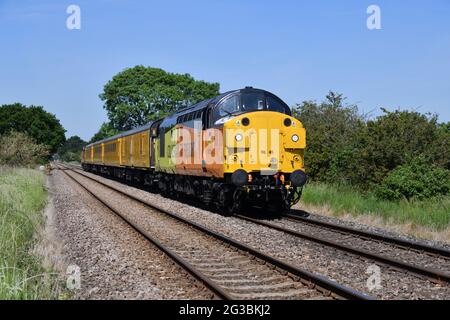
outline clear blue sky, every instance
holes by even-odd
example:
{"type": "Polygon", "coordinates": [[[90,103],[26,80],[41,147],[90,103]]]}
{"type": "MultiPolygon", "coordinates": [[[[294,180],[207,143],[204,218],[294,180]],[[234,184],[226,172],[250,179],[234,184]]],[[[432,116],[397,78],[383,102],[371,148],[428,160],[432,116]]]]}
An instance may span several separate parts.
{"type": "Polygon", "coordinates": [[[40,105],[57,116],[68,131],[66,136],[77,135],[89,140],[106,118],[99,96],[104,85],[113,75],[127,67],[139,64],[162,68],[170,72],[189,73],[196,78],[220,83],[222,91],[250,85],[274,92],[291,105],[306,100],[322,100],[329,89],[344,93],[350,103],[358,103],[362,111],[377,115],[380,106],[390,109],[398,108],[438,113],[441,121],[450,121],[450,1],[353,0],[285,1],[239,0],[142,1],[134,0],[45,0],[0,0],[0,104],[17,102],[40,105]],[[382,30],[368,30],[366,26],[366,9],[372,3],[381,7],[382,30]],[[67,30],[66,25],[66,9],[71,3],[81,7],[81,30],[67,30]]]}

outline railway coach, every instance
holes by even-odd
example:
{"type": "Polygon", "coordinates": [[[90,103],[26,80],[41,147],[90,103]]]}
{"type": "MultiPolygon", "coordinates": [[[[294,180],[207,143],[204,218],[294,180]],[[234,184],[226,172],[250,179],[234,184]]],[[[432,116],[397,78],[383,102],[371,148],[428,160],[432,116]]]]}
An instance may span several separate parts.
{"type": "Polygon", "coordinates": [[[306,146],[306,131],[301,122],[292,116],[290,108],[280,99],[268,91],[247,87],[242,89],[231,91],[198,103],[159,120],[109,138],[89,144],[83,149],[82,166],[84,170],[146,186],[169,197],[188,196],[198,198],[207,205],[214,205],[232,212],[238,211],[246,204],[269,207],[275,210],[286,210],[298,201],[307,179],[304,169],[304,153],[306,146]]]}

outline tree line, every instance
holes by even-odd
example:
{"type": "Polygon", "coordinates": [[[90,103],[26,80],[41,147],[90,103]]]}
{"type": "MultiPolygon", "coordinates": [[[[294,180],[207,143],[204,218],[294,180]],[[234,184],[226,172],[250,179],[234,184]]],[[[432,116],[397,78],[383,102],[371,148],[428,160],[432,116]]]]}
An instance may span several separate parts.
{"type": "Polygon", "coordinates": [[[307,172],[312,180],[340,185],[352,185],[365,192],[374,192],[381,198],[390,200],[407,199],[422,199],[450,194],[450,123],[439,123],[437,115],[421,114],[415,111],[390,111],[382,109],[383,114],[371,120],[360,113],[357,106],[346,104],[344,96],[330,91],[323,102],[306,101],[293,107],[294,116],[301,120],[307,129],[307,148],[305,158],[307,172]]]}

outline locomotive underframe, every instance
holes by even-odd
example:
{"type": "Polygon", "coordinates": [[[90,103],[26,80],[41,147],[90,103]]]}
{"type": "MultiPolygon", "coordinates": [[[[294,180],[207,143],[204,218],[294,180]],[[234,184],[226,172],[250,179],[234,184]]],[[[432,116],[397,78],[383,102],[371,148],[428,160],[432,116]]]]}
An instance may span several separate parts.
{"type": "Polygon", "coordinates": [[[213,206],[217,209],[226,211],[230,213],[237,212],[250,205],[255,206],[262,207],[271,211],[282,212],[288,209],[299,201],[302,192],[302,188],[281,185],[277,185],[275,180],[270,180],[265,176],[257,177],[252,184],[237,187],[231,183],[228,175],[223,179],[216,178],[169,174],[155,171],[154,169],[107,166],[103,165],[83,163],[82,167],[86,171],[129,183],[136,186],[145,188],[152,192],[158,193],[171,198],[189,197],[202,201],[205,206],[213,206]]]}

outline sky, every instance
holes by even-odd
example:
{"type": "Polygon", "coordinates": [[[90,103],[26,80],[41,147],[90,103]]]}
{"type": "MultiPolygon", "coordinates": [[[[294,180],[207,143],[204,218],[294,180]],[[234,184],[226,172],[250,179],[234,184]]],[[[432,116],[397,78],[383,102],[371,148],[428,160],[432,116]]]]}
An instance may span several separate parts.
{"type": "Polygon", "coordinates": [[[306,100],[322,101],[329,90],[337,91],[347,97],[347,103],[357,103],[361,111],[375,117],[381,114],[380,106],[389,110],[402,109],[439,114],[439,121],[450,121],[450,0],[370,0],[311,0],[307,1],[223,0],[158,1],[148,0],[0,0],[0,104],[19,102],[28,105],[42,105],[48,111],[55,114],[67,131],[65,136],[77,135],[88,141],[107,118],[102,102],[99,98],[105,84],[118,72],[136,65],[158,67],[170,72],[191,74],[196,79],[220,83],[222,92],[247,86],[252,86],[273,92],[291,106],[306,100]],[[78,5],[81,11],[81,30],[69,30],[65,24],[70,15],[66,11],[71,4],[78,5]],[[369,16],[366,9],[373,4],[381,9],[381,29],[369,30],[366,22],[369,16]]]}

